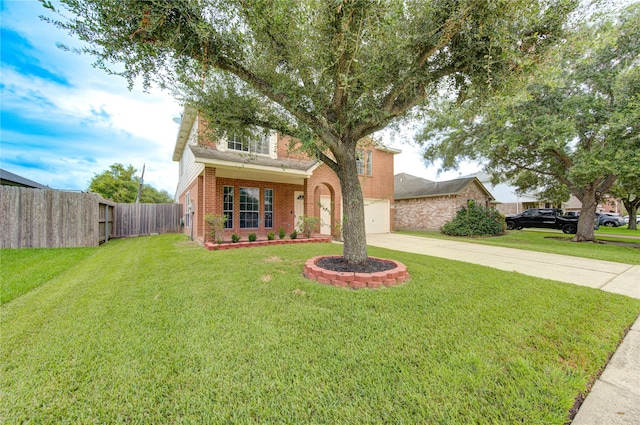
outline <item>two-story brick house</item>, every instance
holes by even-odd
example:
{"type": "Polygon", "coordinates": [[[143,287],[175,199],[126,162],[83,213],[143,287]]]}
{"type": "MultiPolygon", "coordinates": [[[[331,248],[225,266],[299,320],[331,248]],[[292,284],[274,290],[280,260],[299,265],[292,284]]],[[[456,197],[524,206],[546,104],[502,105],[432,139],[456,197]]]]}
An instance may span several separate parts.
{"type": "MultiPolygon", "coordinates": [[[[329,167],[305,155],[289,151],[289,138],[272,131],[266,140],[249,142],[222,138],[215,140],[210,133],[199,127],[200,119],[195,108],[185,107],[172,159],[179,162],[179,178],[175,199],[185,207],[184,231],[203,243],[211,240],[205,218],[207,214],[227,215],[223,239],[229,240],[234,233],[245,239],[252,232],[263,238],[270,232],[277,234],[281,227],[289,234],[296,228],[301,215],[320,217],[322,224],[320,234],[339,236],[342,217],[342,197],[338,178],[329,167]]],[[[372,142],[360,144],[358,166],[365,203],[365,220],[367,233],[382,233],[392,231],[393,221],[392,215],[394,184],[393,156],[401,151],[382,147],[372,142]]]]}

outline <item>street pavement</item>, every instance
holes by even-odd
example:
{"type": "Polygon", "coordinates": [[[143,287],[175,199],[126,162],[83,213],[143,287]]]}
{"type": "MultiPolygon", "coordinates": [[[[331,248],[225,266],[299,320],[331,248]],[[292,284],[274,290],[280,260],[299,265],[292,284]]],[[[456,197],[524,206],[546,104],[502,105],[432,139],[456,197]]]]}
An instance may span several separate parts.
{"type": "MultiPolygon", "coordinates": [[[[640,299],[640,266],[561,255],[544,253],[456,241],[390,233],[386,234],[367,234],[367,245],[472,263],[507,271],[589,287],[640,299]]],[[[635,322],[583,403],[571,425],[640,425],[640,316],[635,322]]]]}

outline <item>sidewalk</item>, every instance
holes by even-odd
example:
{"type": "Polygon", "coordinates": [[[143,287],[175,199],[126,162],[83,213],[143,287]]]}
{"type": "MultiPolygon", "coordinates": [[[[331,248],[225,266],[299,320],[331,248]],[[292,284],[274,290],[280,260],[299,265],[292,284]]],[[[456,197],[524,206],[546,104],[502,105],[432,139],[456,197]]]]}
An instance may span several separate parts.
{"type": "MultiPolygon", "coordinates": [[[[368,245],[425,255],[472,263],[503,270],[595,288],[640,299],[640,266],[514,249],[462,242],[396,234],[368,234],[367,239],[368,245]]],[[[640,316],[636,321],[600,377],[596,382],[571,425],[640,425],[640,316]]]]}

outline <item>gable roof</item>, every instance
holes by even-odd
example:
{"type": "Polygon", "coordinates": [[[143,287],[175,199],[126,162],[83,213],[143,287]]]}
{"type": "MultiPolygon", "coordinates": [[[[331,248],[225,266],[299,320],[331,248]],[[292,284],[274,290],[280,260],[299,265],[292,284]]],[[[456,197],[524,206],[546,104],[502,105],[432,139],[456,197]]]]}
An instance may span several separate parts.
{"type": "Polygon", "coordinates": [[[197,109],[191,106],[186,105],[181,116],[180,125],[173,154],[172,161],[180,161],[181,157],[186,145],[193,126],[197,116],[197,109]]]}
{"type": "Polygon", "coordinates": [[[492,195],[476,177],[461,178],[442,182],[436,182],[403,173],[394,176],[394,200],[443,196],[452,195],[457,195],[470,184],[475,182],[486,194],[492,200],[494,199],[492,195]]]}
{"type": "Polygon", "coordinates": [[[41,184],[8,171],[0,168],[0,183],[3,185],[19,186],[24,187],[42,189],[52,189],[49,187],[41,184]]]}

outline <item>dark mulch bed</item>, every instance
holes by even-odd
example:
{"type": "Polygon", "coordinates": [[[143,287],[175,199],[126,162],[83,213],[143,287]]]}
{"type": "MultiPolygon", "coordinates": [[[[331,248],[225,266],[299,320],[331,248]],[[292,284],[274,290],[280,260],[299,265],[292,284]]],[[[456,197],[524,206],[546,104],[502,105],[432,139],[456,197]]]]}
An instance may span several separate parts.
{"type": "Polygon", "coordinates": [[[362,265],[350,265],[344,261],[343,257],[328,257],[319,260],[316,264],[320,267],[329,270],[337,272],[375,273],[393,269],[397,266],[391,262],[369,258],[366,264],[362,265]]]}
{"type": "MultiPolygon", "coordinates": [[[[594,243],[606,245],[612,245],[640,249],[640,243],[632,242],[617,241],[613,241],[597,239],[597,242],[585,242],[588,243],[594,243]]],[[[561,237],[548,236],[544,239],[550,239],[562,241],[567,242],[572,242],[571,238],[561,237]]]]}

